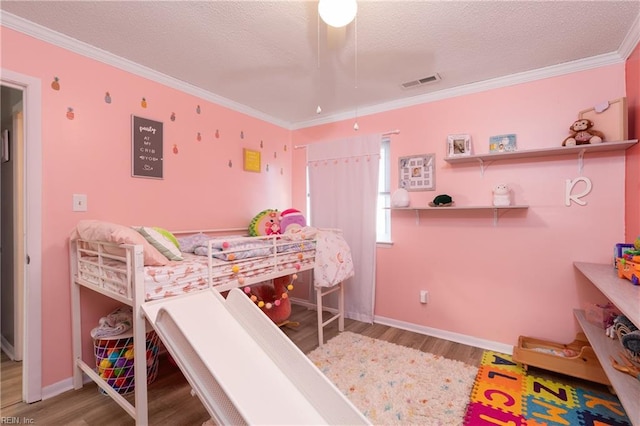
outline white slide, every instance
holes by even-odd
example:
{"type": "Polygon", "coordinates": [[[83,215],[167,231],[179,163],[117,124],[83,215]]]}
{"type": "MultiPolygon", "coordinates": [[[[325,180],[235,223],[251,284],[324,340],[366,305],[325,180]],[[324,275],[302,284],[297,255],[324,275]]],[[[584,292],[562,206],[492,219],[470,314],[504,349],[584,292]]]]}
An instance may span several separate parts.
{"type": "Polygon", "coordinates": [[[287,425],[360,425],[371,424],[356,408],[240,289],[232,289],[225,300],[216,290],[209,290],[147,303],[142,306],[145,314],[216,424],[287,425]]]}

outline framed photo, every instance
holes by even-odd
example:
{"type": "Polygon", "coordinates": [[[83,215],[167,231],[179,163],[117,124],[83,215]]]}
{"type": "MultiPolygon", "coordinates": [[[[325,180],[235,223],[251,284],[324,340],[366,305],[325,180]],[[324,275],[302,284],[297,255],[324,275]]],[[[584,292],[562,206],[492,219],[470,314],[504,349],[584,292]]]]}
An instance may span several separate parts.
{"type": "Polygon", "coordinates": [[[490,152],[494,153],[499,152],[511,152],[516,151],[516,134],[506,134],[502,135],[490,136],[490,144],[489,148],[490,152]]]}
{"type": "Polygon", "coordinates": [[[247,171],[260,173],[261,169],[261,155],[260,151],[251,150],[245,148],[243,151],[243,155],[244,163],[243,161],[244,170],[247,171]]]}
{"type": "Polygon", "coordinates": [[[447,142],[447,157],[466,156],[471,155],[471,139],[470,135],[466,134],[459,134],[457,135],[449,135],[447,142]]]}
{"type": "Polygon", "coordinates": [[[399,158],[399,187],[411,191],[424,191],[435,190],[435,153],[418,155],[399,158]]]}

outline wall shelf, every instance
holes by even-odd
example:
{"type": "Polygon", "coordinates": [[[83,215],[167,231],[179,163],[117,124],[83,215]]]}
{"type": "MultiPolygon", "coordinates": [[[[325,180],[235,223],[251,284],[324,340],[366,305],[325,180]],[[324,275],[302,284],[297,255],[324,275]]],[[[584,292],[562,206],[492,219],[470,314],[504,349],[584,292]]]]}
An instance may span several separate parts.
{"type": "Polygon", "coordinates": [[[503,160],[557,156],[563,156],[577,154],[579,159],[579,169],[582,170],[582,161],[585,153],[625,150],[638,143],[638,139],[614,142],[606,142],[598,144],[591,144],[572,146],[568,147],[562,146],[547,148],[519,151],[478,154],[465,156],[448,157],[443,160],[451,164],[474,163],[479,163],[481,167],[481,173],[484,173],[485,166],[494,161],[503,160]]]}
{"type": "Polygon", "coordinates": [[[466,210],[468,211],[489,210],[493,210],[494,226],[497,225],[499,216],[503,213],[509,210],[520,210],[530,208],[526,205],[512,205],[510,206],[460,206],[438,207],[392,207],[391,210],[405,211],[410,210],[415,211],[416,217],[416,224],[419,225],[420,221],[420,212],[431,211],[445,212],[466,210]]]}
{"type": "MultiPolygon", "coordinates": [[[[613,340],[606,335],[603,329],[587,321],[583,310],[575,309],[574,313],[596,355],[633,425],[640,426],[640,381],[636,378],[616,370],[611,366],[610,356],[617,357],[620,363],[619,355],[623,350],[619,340],[613,340]]],[[[628,280],[619,278],[613,265],[577,262],[573,265],[595,286],[634,324],[640,328],[640,286],[635,286],[628,280]]]]}

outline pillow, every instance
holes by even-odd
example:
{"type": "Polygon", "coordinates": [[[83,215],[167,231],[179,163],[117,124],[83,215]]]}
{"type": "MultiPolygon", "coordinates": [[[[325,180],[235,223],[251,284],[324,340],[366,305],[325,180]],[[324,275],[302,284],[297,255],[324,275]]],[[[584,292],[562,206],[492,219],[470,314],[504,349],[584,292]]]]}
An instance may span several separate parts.
{"type": "Polygon", "coordinates": [[[160,232],[150,227],[138,227],[136,229],[146,240],[169,260],[175,261],[179,261],[183,260],[181,252],[171,240],[166,237],[160,232]]]}
{"type": "MultiPolygon", "coordinates": [[[[139,233],[130,227],[97,220],[80,220],[76,227],[77,234],[80,239],[91,241],[101,241],[119,244],[134,244],[143,246],[144,262],[144,266],[160,266],[168,264],[168,260],[139,233]]],[[[116,255],[124,256],[124,250],[108,248],[106,252],[116,255]]]]}
{"type": "Polygon", "coordinates": [[[161,234],[166,238],[169,240],[180,250],[180,245],[176,237],[170,232],[162,228],[158,227],[153,227],[153,229],[161,234]]]}

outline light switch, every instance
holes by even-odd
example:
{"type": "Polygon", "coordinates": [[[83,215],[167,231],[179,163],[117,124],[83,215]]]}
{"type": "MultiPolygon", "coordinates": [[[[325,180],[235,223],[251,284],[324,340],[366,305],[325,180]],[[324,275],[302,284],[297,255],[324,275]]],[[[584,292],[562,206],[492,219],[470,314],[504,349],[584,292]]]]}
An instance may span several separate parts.
{"type": "Polygon", "coordinates": [[[85,194],[73,194],[73,211],[87,211],[87,195],[85,194]]]}

